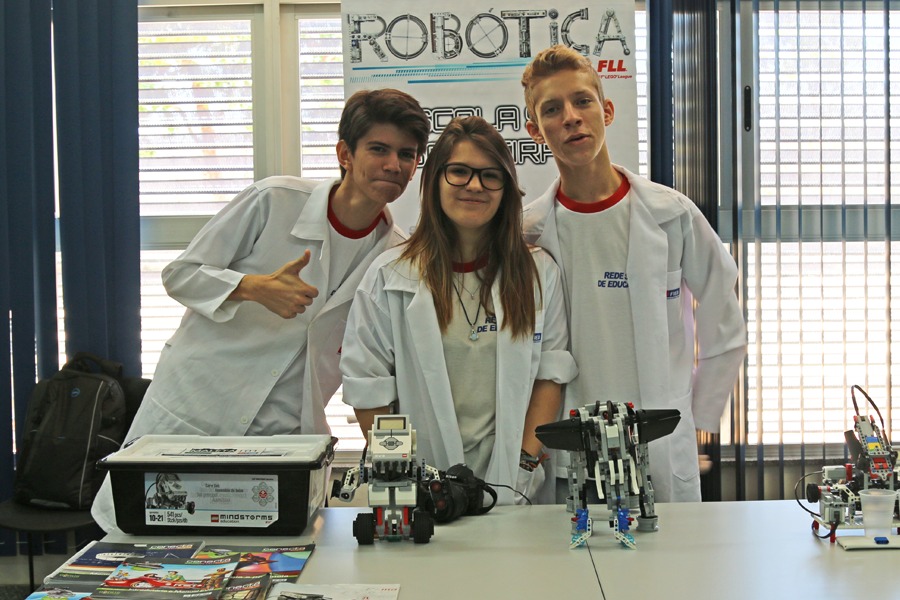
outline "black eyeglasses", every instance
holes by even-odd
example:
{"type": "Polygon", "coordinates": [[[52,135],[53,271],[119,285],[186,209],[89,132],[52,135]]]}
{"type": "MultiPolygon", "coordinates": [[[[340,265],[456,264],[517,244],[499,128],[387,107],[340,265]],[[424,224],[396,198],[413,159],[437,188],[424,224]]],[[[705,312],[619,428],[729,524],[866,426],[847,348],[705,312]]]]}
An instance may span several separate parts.
{"type": "Polygon", "coordinates": [[[474,168],[462,163],[449,163],[443,167],[445,180],[448,184],[460,187],[468,185],[472,178],[477,174],[482,187],[487,190],[495,191],[503,189],[505,184],[506,176],[505,172],[501,169],[495,168],[484,168],[480,169],[474,168]]]}

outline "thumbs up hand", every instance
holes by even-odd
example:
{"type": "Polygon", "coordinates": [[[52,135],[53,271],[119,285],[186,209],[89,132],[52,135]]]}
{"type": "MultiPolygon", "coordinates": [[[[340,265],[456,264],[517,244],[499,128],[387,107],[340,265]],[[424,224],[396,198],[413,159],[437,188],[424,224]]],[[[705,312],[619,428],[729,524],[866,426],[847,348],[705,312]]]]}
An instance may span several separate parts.
{"type": "Polygon", "coordinates": [[[233,300],[248,300],[258,302],[272,312],[287,320],[303,313],[319,294],[317,288],[306,283],[301,277],[301,273],[310,260],[311,252],[307,249],[301,257],[287,263],[270,275],[245,275],[229,298],[233,300]]]}

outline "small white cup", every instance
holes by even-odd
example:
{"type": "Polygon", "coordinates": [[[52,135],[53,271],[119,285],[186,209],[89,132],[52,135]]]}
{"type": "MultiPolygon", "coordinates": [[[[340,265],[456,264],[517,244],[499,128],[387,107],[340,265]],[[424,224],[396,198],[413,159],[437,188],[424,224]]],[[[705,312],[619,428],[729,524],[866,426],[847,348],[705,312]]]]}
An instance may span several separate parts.
{"type": "Polygon", "coordinates": [[[898,492],[884,489],[868,489],[859,491],[861,501],[865,533],[866,537],[886,537],[891,533],[895,504],[898,492]]]}

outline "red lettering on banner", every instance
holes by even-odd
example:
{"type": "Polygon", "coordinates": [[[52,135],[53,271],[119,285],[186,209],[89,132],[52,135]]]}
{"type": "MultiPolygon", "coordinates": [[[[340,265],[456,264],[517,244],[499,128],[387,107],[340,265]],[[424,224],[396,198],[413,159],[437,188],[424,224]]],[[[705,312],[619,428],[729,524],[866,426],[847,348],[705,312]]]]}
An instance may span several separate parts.
{"type": "Polygon", "coordinates": [[[599,72],[627,72],[627,69],[624,64],[624,60],[599,60],[597,70],[599,72]]]}

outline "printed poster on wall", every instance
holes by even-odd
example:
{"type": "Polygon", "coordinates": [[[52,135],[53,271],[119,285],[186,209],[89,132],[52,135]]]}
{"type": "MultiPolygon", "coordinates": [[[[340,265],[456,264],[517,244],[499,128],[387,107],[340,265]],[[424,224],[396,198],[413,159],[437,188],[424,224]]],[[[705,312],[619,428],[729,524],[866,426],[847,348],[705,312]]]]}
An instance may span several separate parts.
{"type": "MultiPolygon", "coordinates": [[[[526,203],[542,194],[558,174],[549,147],[533,142],[525,127],[527,117],[520,80],[524,69],[538,51],[555,44],[565,44],[588,56],[602,79],[605,94],[615,104],[615,121],[608,129],[612,161],[636,172],[638,168],[637,95],[635,76],[635,17],[633,0],[602,0],[589,3],[569,0],[552,4],[538,0],[502,0],[486,9],[483,3],[464,0],[452,3],[402,0],[343,0],[342,5],[345,96],[362,89],[399,88],[414,96],[430,116],[433,142],[453,116],[479,115],[494,125],[506,139],[516,161],[526,203]]],[[[408,233],[418,218],[418,173],[401,198],[394,202],[391,209],[398,225],[408,233]]]]}

